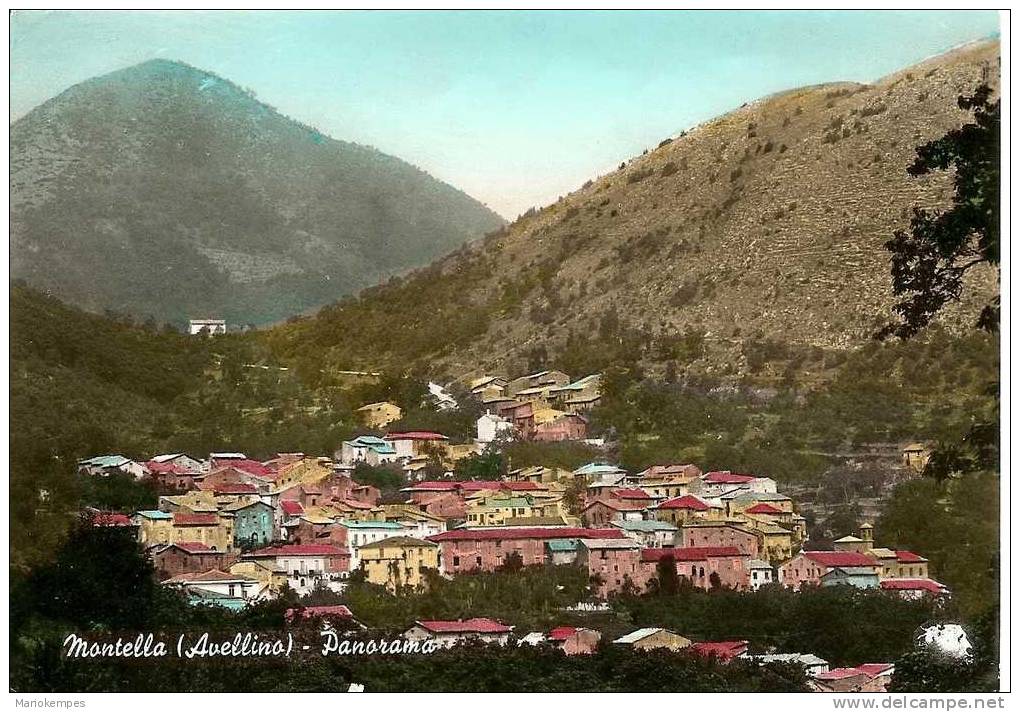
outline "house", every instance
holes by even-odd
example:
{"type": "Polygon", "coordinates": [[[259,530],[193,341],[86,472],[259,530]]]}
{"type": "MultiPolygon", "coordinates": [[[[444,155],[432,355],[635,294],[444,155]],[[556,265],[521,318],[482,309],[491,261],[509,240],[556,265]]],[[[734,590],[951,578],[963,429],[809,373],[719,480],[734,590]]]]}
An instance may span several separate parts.
{"type": "Polygon", "coordinates": [[[598,405],[601,399],[601,374],[591,374],[566,385],[553,387],[548,390],[548,397],[552,404],[569,412],[576,413],[587,411],[598,405]]]}
{"type": "Polygon", "coordinates": [[[157,491],[162,494],[186,492],[195,488],[197,483],[197,479],[202,476],[198,473],[188,472],[171,463],[157,463],[150,461],[145,464],[156,484],[157,491]]]}
{"type": "Polygon", "coordinates": [[[667,522],[681,528],[691,522],[702,520],[708,518],[719,518],[720,515],[712,513],[713,508],[704,500],[693,495],[685,495],[680,497],[667,500],[656,505],[650,509],[650,513],[658,520],[667,522]]]}
{"type": "Polygon", "coordinates": [[[274,570],[284,572],[287,577],[287,584],[301,595],[311,592],[317,583],[322,583],[332,590],[341,591],[343,587],[340,582],[347,576],[349,560],[347,551],[336,546],[320,544],[285,544],[243,553],[240,560],[260,562],[274,570]]]}
{"type": "Polygon", "coordinates": [[[514,553],[519,554],[525,566],[546,564],[546,543],[555,540],[571,539],[620,538],[619,529],[590,529],[574,527],[505,527],[484,529],[456,529],[427,538],[441,546],[441,569],[445,576],[472,571],[494,571],[505,563],[508,555],[514,553]]]}
{"type": "Polygon", "coordinates": [[[709,547],[732,546],[747,554],[753,558],[759,556],[759,534],[740,523],[725,521],[699,521],[695,520],[686,522],[680,530],[680,545],[687,547],[709,547]]]}
{"type": "Polygon", "coordinates": [[[160,464],[172,464],[184,471],[198,473],[202,472],[202,461],[185,453],[174,453],[172,454],[164,454],[152,456],[149,461],[150,463],[154,462],[160,464]]]}
{"type": "Polygon", "coordinates": [[[627,471],[617,466],[603,463],[590,463],[577,468],[572,473],[575,479],[582,479],[587,483],[606,478],[616,478],[616,482],[621,482],[627,476],[627,471]]]}
{"type": "Polygon", "coordinates": [[[234,514],[233,533],[234,545],[241,549],[257,548],[268,544],[275,539],[275,509],[261,500],[247,502],[243,501],[224,507],[224,511],[234,514]]]}
{"type": "Polygon", "coordinates": [[[163,584],[183,591],[188,595],[190,603],[194,605],[212,604],[238,611],[245,606],[249,600],[257,597],[261,588],[258,581],[239,575],[214,569],[198,573],[183,573],[165,580],[163,584]]]}
{"type": "Polygon", "coordinates": [[[498,439],[512,437],[513,433],[513,423],[509,420],[499,416],[487,410],[484,414],[480,416],[476,422],[477,442],[483,445],[491,443],[498,439]]]}
{"type": "Polygon", "coordinates": [[[778,491],[776,481],[770,478],[753,475],[733,473],[728,471],[713,471],[706,473],[702,476],[703,490],[706,496],[717,496],[734,489],[740,489],[760,494],[774,493],[778,491]]]}
{"type": "Polygon", "coordinates": [[[688,648],[689,651],[700,656],[708,658],[714,658],[723,663],[727,663],[743,655],[747,652],[749,645],[748,641],[744,640],[736,641],[717,641],[701,642],[695,643],[688,648]]]}
{"type": "Polygon", "coordinates": [[[346,464],[355,464],[359,462],[364,462],[375,467],[388,462],[395,462],[399,459],[395,448],[391,443],[380,437],[369,435],[361,435],[351,440],[342,442],[340,450],[334,454],[340,461],[346,464]]]}
{"type": "Polygon", "coordinates": [[[601,499],[595,499],[584,506],[581,511],[582,522],[585,526],[597,528],[607,526],[614,521],[622,520],[639,521],[643,519],[645,511],[650,504],[646,502],[624,502],[619,500],[601,499]]]}
{"type": "Polygon", "coordinates": [[[829,670],[829,662],[813,654],[789,653],[779,653],[756,655],[745,654],[741,656],[749,660],[763,664],[773,663],[796,664],[802,666],[809,677],[814,677],[829,670]]]}
{"type": "Polygon", "coordinates": [[[834,567],[830,569],[820,577],[820,585],[824,587],[846,585],[861,589],[868,589],[879,588],[879,576],[876,567],[872,566],[863,567],[845,566],[843,567],[834,567]]]}
{"type": "Polygon", "coordinates": [[[561,626],[551,630],[548,634],[532,633],[525,636],[521,639],[522,644],[537,645],[546,643],[558,648],[568,655],[587,655],[596,652],[598,644],[601,639],[601,633],[596,630],[566,626],[561,626]]]}
{"type": "Polygon", "coordinates": [[[394,421],[399,420],[402,416],[402,410],[398,405],[384,401],[380,402],[370,403],[357,408],[355,412],[361,421],[365,426],[374,430],[381,430],[394,421]]]}
{"type": "Polygon", "coordinates": [[[533,440],[543,442],[552,442],[572,440],[584,440],[587,436],[587,419],[580,415],[569,413],[563,413],[553,418],[540,423],[536,422],[531,436],[533,440]]]}
{"type": "Polygon", "coordinates": [[[579,543],[577,539],[554,539],[545,542],[547,562],[552,565],[571,565],[576,563],[579,543]]]}
{"type": "Polygon", "coordinates": [[[363,546],[389,538],[405,534],[405,528],[403,524],[391,521],[360,521],[345,519],[338,522],[338,527],[346,529],[349,554],[350,570],[357,570],[360,565],[360,550],[363,546]]]}
{"type": "Polygon", "coordinates": [[[647,584],[648,577],[646,568],[642,566],[640,545],[632,539],[623,537],[622,538],[580,539],[577,557],[577,564],[588,571],[589,576],[597,582],[597,595],[601,598],[606,598],[611,594],[623,592],[628,586],[639,592],[643,592],[647,584]]]}
{"type": "Polygon", "coordinates": [[[172,538],[173,520],[173,514],[159,510],[142,510],[132,515],[132,520],[138,527],[138,534],[139,542],[143,548],[159,544],[167,544],[174,543],[172,538]]]}
{"type": "Polygon", "coordinates": [[[455,398],[441,385],[430,381],[427,384],[427,389],[433,404],[438,411],[453,410],[458,408],[458,404],[455,398]]]}
{"type": "Polygon", "coordinates": [[[885,591],[893,591],[899,593],[901,597],[908,599],[916,599],[928,596],[940,597],[949,595],[949,589],[944,585],[929,578],[897,578],[893,579],[886,579],[879,582],[879,587],[885,591]]]}
{"type": "Polygon", "coordinates": [[[601,633],[596,630],[566,626],[562,626],[553,629],[549,632],[548,639],[551,643],[562,650],[567,655],[586,655],[595,653],[601,638],[601,633]]]}
{"type": "Polygon", "coordinates": [[[466,513],[469,526],[502,526],[509,518],[529,518],[534,516],[533,499],[528,496],[516,496],[508,492],[499,492],[472,501],[467,507],[466,513]]]}
{"type": "Polygon", "coordinates": [[[932,452],[931,448],[924,444],[918,442],[916,443],[911,443],[903,447],[901,452],[902,456],[902,462],[905,467],[919,473],[922,472],[930,460],[932,452]]]}
{"type": "Polygon", "coordinates": [[[623,520],[610,521],[610,526],[619,528],[624,535],[635,540],[644,548],[657,548],[673,546],[677,543],[676,539],[679,531],[675,526],[667,522],[656,520],[623,520]]]}
{"type": "Polygon", "coordinates": [[[441,453],[445,450],[445,445],[449,440],[446,436],[439,433],[428,431],[410,431],[408,432],[391,432],[384,436],[384,440],[393,447],[398,458],[410,458],[430,455],[432,451],[437,450],[441,453]]]}
{"type": "Polygon", "coordinates": [[[211,570],[225,570],[234,558],[225,552],[214,550],[207,545],[200,542],[189,542],[183,541],[170,544],[159,544],[149,549],[149,554],[160,581],[183,574],[192,573],[199,573],[211,570]]]}
{"type": "Polygon", "coordinates": [[[397,592],[406,587],[416,590],[426,585],[426,570],[439,571],[439,546],[435,543],[406,536],[396,536],[362,545],[359,550],[359,556],[368,582],[384,586],[392,592],[397,592]]]}
{"type": "Polygon", "coordinates": [[[189,319],[188,335],[204,335],[208,336],[225,334],[227,330],[226,325],[226,321],[221,319],[189,319]]]}
{"type": "Polygon", "coordinates": [[[560,371],[546,370],[512,379],[507,385],[505,389],[506,394],[515,398],[520,392],[529,389],[544,389],[549,390],[553,388],[565,386],[570,383],[570,376],[560,371]]]}
{"type": "Polygon", "coordinates": [[[515,436],[526,440],[531,439],[535,427],[534,412],[534,404],[530,402],[511,401],[494,405],[497,415],[513,424],[515,436]]]}
{"type": "Polygon", "coordinates": [[[233,517],[228,512],[222,515],[215,513],[192,513],[180,511],[173,513],[170,543],[181,541],[196,541],[206,544],[215,550],[230,552],[235,550],[233,531],[233,517]]]}
{"type": "Polygon", "coordinates": [[[789,559],[793,554],[795,545],[799,545],[799,540],[793,531],[782,526],[755,520],[744,520],[743,526],[754,533],[758,538],[758,556],[769,561],[780,562],[789,559]]]}
{"type": "Polygon", "coordinates": [[[780,582],[785,586],[798,590],[805,584],[819,585],[821,581],[821,577],[835,568],[848,567],[859,567],[872,568],[877,571],[878,565],[876,561],[867,555],[855,552],[815,551],[803,552],[779,566],[780,582]]]}
{"type": "Polygon", "coordinates": [[[126,474],[139,479],[149,474],[148,470],[145,465],[118,454],[99,456],[79,461],[78,466],[78,473],[95,476],[106,476],[119,473],[126,474]]]}
{"type": "Polygon", "coordinates": [[[719,586],[735,589],[744,589],[748,587],[748,562],[751,557],[734,547],[678,547],[662,549],[642,549],[642,560],[651,567],[652,576],[659,561],[671,558],[675,563],[677,574],[682,578],[689,580],[693,585],[706,590],[719,586]]]}
{"type": "Polygon", "coordinates": [[[513,628],[492,619],[486,618],[470,618],[472,619],[452,621],[426,620],[416,621],[414,626],[404,633],[404,638],[413,641],[421,641],[430,640],[442,647],[447,648],[469,640],[477,640],[487,643],[506,644],[513,628]]]}
{"type": "Polygon", "coordinates": [[[752,590],[756,590],[763,586],[769,585],[774,582],[774,571],[773,566],[769,562],[757,559],[752,559],[747,562],[747,566],[749,575],[749,586],[752,590]]]}
{"type": "Polygon", "coordinates": [[[664,648],[673,651],[684,650],[692,645],[692,641],[672,631],[662,628],[642,628],[632,632],[613,641],[613,644],[628,646],[636,650],[648,650],[664,648]]]}
{"type": "Polygon", "coordinates": [[[671,499],[690,494],[698,495],[702,490],[701,469],[692,464],[665,464],[652,466],[637,475],[639,486],[654,496],[663,499],[671,499]]]}
{"type": "Polygon", "coordinates": [[[505,392],[508,380],[504,377],[487,375],[472,380],[469,384],[469,389],[472,394],[483,400],[502,396],[505,392]]]}
{"type": "Polygon", "coordinates": [[[420,510],[412,504],[405,503],[382,505],[384,521],[400,523],[403,527],[403,532],[409,536],[422,539],[446,531],[446,520],[440,517],[434,516],[420,510]]]}

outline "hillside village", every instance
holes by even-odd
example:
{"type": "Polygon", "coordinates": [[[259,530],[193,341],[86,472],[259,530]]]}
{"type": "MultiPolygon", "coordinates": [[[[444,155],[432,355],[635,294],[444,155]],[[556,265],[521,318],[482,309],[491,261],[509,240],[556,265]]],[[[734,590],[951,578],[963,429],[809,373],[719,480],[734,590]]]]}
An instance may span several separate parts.
{"type": "MultiPolygon", "coordinates": [[[[400,406],[386,402],[368,403],[357,410],[366,432],[340,443],[331,457],[285,452],[263,462],[240,452],[158,454],[143,462],[111,454],[80,461],[79,476],[101,478],[115,473],[150,482],[159,493],[158,508],[133,512],[89,511],[95,525],[130,528],[153,563],[158,579],[193,602],[238,610],[289,591],[300,596],[326,590],[342,595],[354,574],[397,595],[427,588],[431,579],[543,566],[577,566],[590,577],[589,598],[578,605],[597,606],[618,594],[646,592],[675,580],[702,589],[756,590],[766,586],[850,586],[910,598],[949,596],[947,588],[929,576],[928,561],[918,553],[882,547],[869,523],[833,542],[833,551],[812,551],[803,516],[770,476],[704,469],[693,463],[661,463],[635,473],[601,460],[568,471],[551,465],[516,468],[497,480],[453,480],[454,463],[516,441],[605,443],[588,437],[586,412],[600,401],[602,377],[595,373],[576,380],[559,371],[543,371],[511,379],[488,375],[471,381],[470,393],[482,406],[474,442],[454,443],[440,432],[386,430],[402,416],[400,406]],[[380,488],[355,480],[359,466],[399,468],[405,482],[396,501],[381,496],[380,488]],[[439,479],[425,479],[438,463],[444,473],[439,479]]],[[[404,637],[450,645],[467,639],[556,645],[570,654],[592,652],[600,639],[599,631],[562,627],[548,633],[514,631],[495,619],[418,622],[404,637]]],[[[893,667],[865,662],[859,667],[829,670],[827,662],[806,652],[780,651],[765,657],[802,662],[818,690],[884,689],[893,667]]],[[[646,627],[612,642],[642,648],[686,649],[725,660],[748,655],[748,641],[694,641],[674,631],[646,627]]],[[[345,605],[294,609],[293,615],[356,617],[345,605]]],[[[443,388],[433,383],[428,396],[437,411],[459,406],[443,388]]],[[[915,447],[907,456],[924,457],[915,447]]]]}

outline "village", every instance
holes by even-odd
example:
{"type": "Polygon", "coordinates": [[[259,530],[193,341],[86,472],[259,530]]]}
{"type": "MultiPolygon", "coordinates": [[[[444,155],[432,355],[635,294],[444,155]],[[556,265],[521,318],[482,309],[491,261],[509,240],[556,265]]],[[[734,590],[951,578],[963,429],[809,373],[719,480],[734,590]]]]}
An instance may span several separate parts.
{"type": "MultiPolygon", "coordinates": [[[[471,381],[470,391],[483,407],[474,442],[456,443],[440,432],[388,430],[401,417],[401,407],[389,402],[366,403],[358,410],[364,433],[338,444],[333,454],[280,453],[265,462],[238,452],[156,454],[144,461],[113,454],[82,460],[77,467],[84,478],[120,474],[152,482],[159,494],[157,509],[132,512],[89,511],[94,525],[130,528],[149,557],[162,584],[179,591],[192,603],[238,610],[290,590],[300,596],[325,589],[341,595],[355,574],[397,596],[427,587],[433,576],[451,577],[537,566],[576,566],[590,577],[590,599],[577,605],[598,607],[616,595],[653,590],[665,576],[706,591],[723,587],[747,592],[766,587],[845,586],[882,590],[904,598],[948,597],[948,589],[929,576],[928,561],[918,553],[882,547],[868,522],[834,541],[830,550],[811,550],[804,518],[772,478],[763,475],[703,469],[691,463],[661,463],[635,473],[603,460],[569,470],[544,465],[513,469],[498,480],[455,480],[452,476],[455,463],[516,441],[603,443],[589,437],[587,414],[601,398],[601,376],[594,374],[575,380],[560,371],[544,371],[511,379],[488,375],[471,381]],[[354,478],[359,465],[399,469],[406,481],[395,501],[354,478]],[[447,472],[442,478],[425,479],[437,460],[447,472]]],[[[799,663],[805,668],[814,690],[839,692],[884,690],[894,671],[891,664],[864,660],[856,667],[833,668],[809,651],[782,651],[751,655],[747,640],[697,641],[663,628],[641,628],[611,642],[639,649],[687,650],[725,662],[738,658],[799,663]]],[[[596,629],[561,626],[546,632],[518,631],[492,618],[422,620],[404,633],[406,640],[431,640],[443,648],[469,639],[501,644],[554,645],[569,655],[593,653],[602,636],[596,629]]],[[[295,608],[290,616],[355,618],[357,612],[341,605],[295,608]]],[[[435,409],[459,407],[441,386],[429,384],[435,409]]],[[[913,449],[904,457],[923,457],[913,449]]]]}

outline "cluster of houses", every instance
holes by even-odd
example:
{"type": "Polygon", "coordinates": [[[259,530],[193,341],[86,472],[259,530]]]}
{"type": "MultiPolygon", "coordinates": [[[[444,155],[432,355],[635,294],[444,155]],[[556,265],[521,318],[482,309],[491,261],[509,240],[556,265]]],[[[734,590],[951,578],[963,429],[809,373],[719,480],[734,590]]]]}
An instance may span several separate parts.
{"type": "MultiPolygon", "coordinates": [[[[285,585],[303,595],[320,585],[341,592],[351,572],[362,570],[367,580],[395,592],[427,586],[430,577],[495,571],[508,566],[573,565],[589,572],[597,599],[658,586],[666,574],[704,589],[724,587],[745,591],[776,583],[795,589],[808,585],[886,589],[907,597],[948,595],[946,588],[928,576],[928,560],[912,552],[876,546],[871,525],[836,541],[832,551],[804,550],[805,522],[771,478],[723,471],[704,472],[692,464],[656,465],[634,475],[612,464],[592,463],[571,472],[547,467],[522,468],[497,481],[434,480],[410,482],[402,491],[404,502],[381,503],[379,489],[353,480],[349,463],[288,452],[263,463],[239,453],[213,453],[201,460],[181,453],[156,456],[142,464],[114,454],[80,462],[81,473],[95,476],[115,470],[155,478],[161,492],[157,508],[128,514],[99,513],[101,523],[136,527],[138,540],[149,553],[162,580],[202,599],[231,607],[278,594],[285,585]]],[[[387,435],[388,446],[405,457],[414,457],[427,432],[387,435]]]]}

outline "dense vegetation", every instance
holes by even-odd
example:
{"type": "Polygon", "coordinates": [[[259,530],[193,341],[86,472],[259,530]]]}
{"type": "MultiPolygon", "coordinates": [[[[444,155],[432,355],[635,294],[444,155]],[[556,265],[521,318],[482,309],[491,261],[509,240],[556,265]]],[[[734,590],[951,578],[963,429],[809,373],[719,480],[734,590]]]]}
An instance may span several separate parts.
{"type": "MultiPolygon", "coordinates": [[[[234,613],[188,603],[154,581],[152,566],[126,531],[92,527],[83,521],[49,563],[11,579],[11,689],[29,691],[248,691],[343,690],[353,681],[371,690],[642,691],[787,691],[803,689],[804,673],[783,665],[756,666],[742,661],[725,666],[684,653],[636,653],[610,645],[608,641],[639,626],[665,626],[695,639],[748,639],[754,652],[775,649],[817,653],[836,665],[904,660],[903,690],[932,677],[944,680],[942,689],[952,689],[943,664],[913,650],[912,637],[918,626],[954,614],[922,602],[908,602],[891,595],[844,588],[809,589],[797,594],[776,587],[750,593],[680,587],[677,592],[620,597],[606,613],[572,614],[561,609],[586,597],[588,582],[578,568],[545,567],[431,580],[429,591],[397,596],[356,579],[344,595],[314,593],[305,601],[288,596],[234,613]],[[592,658],[570,658],[545,647],[519,649],[474,645],[426,656],[389,656],[321,657],[321,642],[315,624],[286,627],[283,614],[288,606],[342,602],[370,629],[357,637],[396,637],[417,619],[492,616],[514,626],[516,636],[564,623],[602,630],[604,643],[592,658]],[[170,641],[181,631],[193,638],[208,630],[216,640],[230,638],[236,631],[252,631],[266,638],[289,630],[314,651],[285,658],[110,660],[67,659],[60,655],[61,642],[70,631],[94,637],[151,630],[170,641]]],[[[987,656],[994,627],[986,618],[970,629],[978,652],[973,666],[960,668],[970,689],[994,689],[994,660],[987,656]]]]}
{"type": "Polygon", "coordinates": [[[354,292],[398,272],[422,264],[502,225],[502,219],[475,200],[407,163],[368,147],[335,140],[280,114],[247,91],[211,73],[173,61],[154,60],[75,85],[11,125],[12,195],[12,271],[15,276],[96,312],[106,308],[176,322],[216,315],[235,325],[277,321],[354,292]]]}

